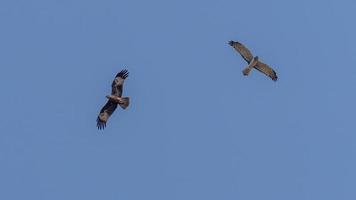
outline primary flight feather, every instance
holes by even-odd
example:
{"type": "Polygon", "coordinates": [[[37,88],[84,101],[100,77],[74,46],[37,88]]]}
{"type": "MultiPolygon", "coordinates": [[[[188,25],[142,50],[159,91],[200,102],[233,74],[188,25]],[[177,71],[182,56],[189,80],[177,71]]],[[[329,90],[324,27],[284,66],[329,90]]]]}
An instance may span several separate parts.
{"type": "Polygon", "coordinates": [[[236,41],[229,41],[229,45],[233,47],[243,58],[248,64],[244,69],[243,72],[242,70],[243,75],[247,76],[253,68],[257,69],[259,71],[268,76],[274,81],[276,81],[278,78],[276,73],[271,67],[266,64],[259,61],[258,56],[254,57],[250,50],[242,44],[236,41]]]}
{"type": "Polygon", "coordinates": [[[123,89],[123,85],[125,80],[128,76],[129,73],[126,69],[121,71],[115,76],[115,78],[112,83],[112,90],[111,95],[107,95],[106,98],[109,98],[107,102],[100,111],[100,112],[97,118],[97,125],[98,129],[104,129],[109,118],[113,113],[116,109],[118,105],[122,108],[125,109],[129,106],[129,97],[122,97],[123,89]]]}

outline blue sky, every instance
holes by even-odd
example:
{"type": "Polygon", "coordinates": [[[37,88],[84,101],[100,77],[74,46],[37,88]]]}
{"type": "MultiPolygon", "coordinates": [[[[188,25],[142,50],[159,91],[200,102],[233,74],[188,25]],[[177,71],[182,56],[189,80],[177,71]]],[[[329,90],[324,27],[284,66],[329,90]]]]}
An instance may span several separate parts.
{"type": "Polygon", "coordinates": [[[355,29],[354,25],[356,3],[350,0],[330,1],[313,0],[285,1],[281,0],[221,1],[177,1],[171,2],[160,0],[145,1],[23,0],[1,0],[0,5],[0,88],[2,92],[0,124],[0,199],[49,199],[54,200],[73,199],[137,200],[142,199],[167,200],[214,199],[275,200],[356,199],[356,171],[355,101],[356,69],[355,29]],[[104,105],[113,76],[124,67],[130,71],[123,94],[131,97],[131,106],[126,110],[116,110],[104,131],[97,131],[95,120],[100,108],[104,105]],[[273,67],[278,72],[279,80],[275,83],[255,70],[246,78],[240,72],[247,63],[226,43],[230,40],[237,40],[247,45],[260,59],[273,67]]]}

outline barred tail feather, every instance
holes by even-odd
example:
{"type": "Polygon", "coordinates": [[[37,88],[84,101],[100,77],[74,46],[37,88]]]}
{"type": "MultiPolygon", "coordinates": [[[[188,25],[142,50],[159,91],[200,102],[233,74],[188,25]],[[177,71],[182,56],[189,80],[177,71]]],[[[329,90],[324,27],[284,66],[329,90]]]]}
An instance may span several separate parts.
{"type": "Polygon", "coordinates": [[[120,103],[119,104],[121,108],[126,109],[129,105],[129,99],[130,101],[129,97],[123,97],[121,98],[122,102],[120,103]]]}
{"type": "Polygon", "coordinates": [[[248,76],[250,72],[252,68],[253,67],[247,67],[243,70],[242,71],[243,75],[247,76],[247,74],[248,76]]]}

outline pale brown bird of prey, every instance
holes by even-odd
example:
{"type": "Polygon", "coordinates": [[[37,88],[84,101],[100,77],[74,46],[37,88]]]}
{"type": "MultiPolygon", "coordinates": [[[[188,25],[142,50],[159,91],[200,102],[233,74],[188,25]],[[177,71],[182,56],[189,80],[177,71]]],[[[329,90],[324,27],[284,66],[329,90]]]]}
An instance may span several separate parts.
{"type": "Polygon", "coordinates": [[[278,78],[276,73],[271,67],[266,64],[259,61],[258,56],[254,57],[253,55],[248,48],[247,48],[242,44],[236,41],[229,41],[229,45],[233,47],[243,58],[248,64],[244,69],[243,72],[242,70],[243,75],[247,76],[253,68],[257,69],[259,71],[268,76],[274,81],[276,81],[278,78]]]}
{"type": "Polygon", "coordinates": [[[126,109],[129,105],[129,97],[122,97],[123,87],[124,81],[128,76],[129,72],[125,69],[125,70],[120,71],[116,76],[112,83],[112,90],[111,95],[107,95],[106,97],[108,100],[107,102],[101,110],[97,118],[97,125],[98,129],[104,129],[109,118],[116,109],[118,104],[121,108],[126,109]]]}

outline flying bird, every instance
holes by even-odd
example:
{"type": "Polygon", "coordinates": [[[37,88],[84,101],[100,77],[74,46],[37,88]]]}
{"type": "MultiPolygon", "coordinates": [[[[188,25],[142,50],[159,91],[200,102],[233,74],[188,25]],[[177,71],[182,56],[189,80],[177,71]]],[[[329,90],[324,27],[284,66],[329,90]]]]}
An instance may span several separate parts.
{"type": "Polygon", "coordinates": [[[100,111],[100,112],[97,118],[97,126],[99,130],[104,129],[109,118],[116,109],[118,104],[121,108],[126,109],[129,105],[129,97],[122,97],[124,80],[128,77],[129,73],[126,69],[121,71],[115,76],[115,78],[112,83],[112,88],[111,95],[107,95],[106,97],[108,100],[107,102],[100,111]]]}
{"type": "Polygon", "coordinates": [[[244,69],[242,72],[245,76],[249,75],[250,71],[254,68],[266,75],[270,77],[273,81],[276,81],[278,78],[276,73],[271,67],[264,63],[260,61],[259,60],[258,56],[254,57],[250,50],[242,44],[236,41],[229,41],[229,45],[233,47],[243,58],[248,64],[244,69]]]}

